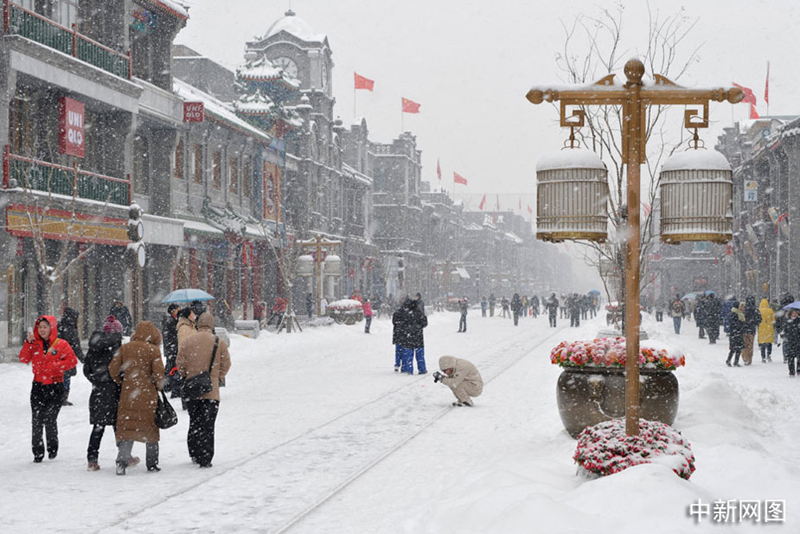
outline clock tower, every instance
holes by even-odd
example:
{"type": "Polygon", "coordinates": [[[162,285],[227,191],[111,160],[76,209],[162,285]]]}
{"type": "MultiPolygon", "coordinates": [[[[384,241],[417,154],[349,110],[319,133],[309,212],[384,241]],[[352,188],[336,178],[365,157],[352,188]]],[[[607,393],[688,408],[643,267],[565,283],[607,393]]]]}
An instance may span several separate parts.
{"type": "Polygon", "coordinates": [[[333,67],[332,52],[326,35],[315,33],[308,23],[298,17],[292,10],[288,10],[283,17],[272,24],[264,36],[252,42],[247,43],[245,57],[250,62],[264,57],[283,70],[287,75],[300,81],[302,93],[309,91],[320,92],[332,102],[331,76],[333,67]]]}

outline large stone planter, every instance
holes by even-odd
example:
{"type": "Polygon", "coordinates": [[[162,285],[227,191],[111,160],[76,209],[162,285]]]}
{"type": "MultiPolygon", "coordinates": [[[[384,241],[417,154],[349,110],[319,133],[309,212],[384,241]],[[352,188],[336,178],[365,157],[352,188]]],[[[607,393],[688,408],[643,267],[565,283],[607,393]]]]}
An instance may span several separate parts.
{"type": "MultiPolygon", "coordinates": [[[[564,428],[575,439],[585,427],[625,416],[625,376],[623,368],[604,368],[564,368],[557,382],[557,404],[564,428]]],[[[679,401],[679,388],[677,379],[672,371],[640,369],[640,418],[658,421],[668,425],[672,424],[676,418],[679,401]]]]}

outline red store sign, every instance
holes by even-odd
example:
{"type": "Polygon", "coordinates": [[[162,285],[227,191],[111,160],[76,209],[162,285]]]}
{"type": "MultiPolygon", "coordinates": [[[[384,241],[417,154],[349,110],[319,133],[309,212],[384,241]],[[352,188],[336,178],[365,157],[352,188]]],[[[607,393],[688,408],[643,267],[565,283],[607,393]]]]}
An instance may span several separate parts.
{"type": "Polygon", "coordinates": [[[183,118],[184,122],[204,122],[204,102],[184,102],[184,114],[183,118]]]}
{"type": "Polygon", "coordinates": [[[85,106],[83,103],[68,97],[61,97],[59,101],[59,153],[70,155],[82,158],[85,156],[85,106]]]}

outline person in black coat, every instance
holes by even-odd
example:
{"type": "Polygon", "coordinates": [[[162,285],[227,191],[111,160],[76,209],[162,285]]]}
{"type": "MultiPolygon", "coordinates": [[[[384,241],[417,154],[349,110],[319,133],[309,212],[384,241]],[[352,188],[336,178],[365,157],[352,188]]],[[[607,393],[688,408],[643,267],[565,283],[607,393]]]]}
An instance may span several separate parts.
{"type": "Polygon", "coordinates": [[[729,353],[726,364],[731,367],[731,359],[735,356],[734,366],[740,367],[739,361],[742,351],[745,345],[743,332],[745,324],[745,316],[743,311],[739,309],[739,302],[734,300],[729,319],[729,353]]]}
{"type": "MultiPolygon", "coordinates": [[[[58,324],[58,333],[59,337],[67,342],[70,346],[80,362],[84,362],[84,354],[80,342],[77,323],[79,315],[78,311],[70,307],[65,307],[61,318],[58,324]]],[[[73,404],[67,399],[69,398],[71,377],[76,375],[77,371],[74,368],[64,374],[64,394],[62,402],[62,406],[72,406],[73,404]]]]}
{"type": "Polygon", "coordinates": [[[788,365],[789,373],[790,377],[796,377],[796,363],[799,356],[800,358],[800,311],[796,309],[791,309],[786,314],[784,318],[783,332],[786,361],[788,365]]]}
{"type": "Polygon", "coordinates": [[[109,314],[117,319],[123,326],[123,336],[131,336],[133,329],[133,320],[129,310],[121,300],[115,300],[109,312],[109,314]]]}
{"type": "Polygon", "coordinates": [[[120,388],[112,379],[108,370],[109,364],[121,345],[123,327],[121,323],[112,316],[108,316],[101,331],[94,331],[89,340],[89,349],[86,356],[83,368],[84,375],[92,383],[92,390],[89,401],[90,422],[93,426],[87,452],[87,470],[96,471],[100,469],[98,462],[100,444],[104,434],[105,426],[115,426],[119,400],[120,388]]]}
{"type": "Polygon", "coordinates": [[[788,347],[785,341],[786,336],[785,333],[786,317],[787,313],[784,309],[786,306],[794,302],[795,300],[792,294],[787,293],[781,298],[780,305],[780,309],[776,311],[775,315],[776,321],[774,326],[776,334],[779,334],[784,340],[782,347],[783,359],[784,363],[788,363],[788,347]]]}
{"type": "Polygon", "coordinates": [[[408,302],[406,306],[408,319],[407,324],[407,339],[405,347],[409,349],[406,353],[407,362],[406,371],[413,375],[413,360],[416,359],[418,374],[427,374],[425,359],[424,346],[424,338],[423,329],[428,326],[428,321],[424,308],[424,304],[419,294],[417,294],[417,298],[408,302]]]}
{"type": "Polygon", "coordinates": [[[511,308],[513,316],[514,321],[514,325],[517,326],[518,324],[519,318],[522,312],[522,301],[518,293],[514,293],[512,297],[511,304],[511,308]]]}
{"type": "Polygon", "coordinates": [[[392,317],[393,331],[393,338],[392,342],[395,346],[395,372],[400,372],[402,367],[403,372],[408,372],[405,368],[405,353],[407,350],[406,346],[408,335],[408,323],[410,319],[406,307],[406,303],[410,300],[406,296],[402,301],[401,306],[394,312],[392,317]]]}
{"type": "Polygon", "coordinates": [[[694,311],[695,322],[698,328],[699,339],[705,339],[705,333],[707,318],[707,301],[705,295],[697,299],[694,311]]]}
{"type": "Polygon", "coordinates": [[[549,324],[552,328],[557,326],[557,314],[560,308],[560,304],[557,298],[555,293],[552,293],[550,299],[545,302],[545,307],[548,313],[549,320],[549,324]]]}
{"type": "Polygon", "coordinates": [[[710,344],[715,344],[720,335],[720,326],[722,315],[722,303],[714,294],[710,294],[707,298],[705,309],[706,318],[705,319],[706,330],[710,344]]]}
{"type": "Polygon", "coordinates": [[[162,333],[163,351],[165,359],[165,391],[171,391],[171,398],[176,398],[180,397],[180,378],[177,372],[176,360],[178,349],[177,322],[178,322],[177,316],[181,308],[178,304],[172,303],[167,309],[167,314],[162,321],[162,333]]]}

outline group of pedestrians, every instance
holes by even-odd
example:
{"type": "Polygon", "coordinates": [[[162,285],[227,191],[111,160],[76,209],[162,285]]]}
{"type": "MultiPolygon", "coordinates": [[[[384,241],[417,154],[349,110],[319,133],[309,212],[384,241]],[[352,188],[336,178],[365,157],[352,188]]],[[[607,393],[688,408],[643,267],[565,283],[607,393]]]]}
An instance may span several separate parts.
{"type": "Polygon", "coordinates": [[[131,330],[132,319],[123,304],[117,301],[111,310],[119,315],[110,314],[100,329],[91,334],[85,359],[80,344],[77,327],[77,311],[65,307],[61,331],[56,317],[48,315],[39,317],[20,350],[19,361],[32,364],[33,380],[30,400],[32,415],[32,452],[36,463],[41,463],[46,452],[50,460],[57,457],[59,446],[57,419],[62,406],[67,401],[69,376],[74,376],[79,359],[83,364],[83,373],[92,386],[89,402],[89,421],[92,426],[87,451],[87,470],[99,471],[99,450],[107,426],[113,427],[117,446],[116,473],[124,476],[128,467],[140,463],[139,457],[132,456],[133,442],[145,443],[147,470],[158,472],[160,431],[155,421],[160,392],[171,389],[174,397],[181,397],[190,419],[187,441],[190,458],[202,467],[210,467],[214,452],[214,428],[220,400],[219,388],[231,366],[227,345],[213,333],[213,317],[199,301],[183,309],[176,305],[170,306],[162,324],[165,365],[162,359],[162,334],[151,321],[142,321],[131,330]],[[181,395],[181,384],[206,372],[210,375],[211,390],[195,396],[181,395]],[[130,334],[129,342],[123,343],[126,329],[130,334]]]}
{"type": "Polygon", "coordinates": [[[728,336],[729,342],[726,365],[733,367],[747,366],[752,364],[757,343],[762,363],[772,363],[773,345],[782,346],[783,363],[788,365],[789,376],[793,377],[797,375],[796,363],[800,353],[800,311],[789,306],[794,302],[794,297],[790,294],[783,295],[779,304],[769,302],[768,298],[762,298],[756,307],[755,296],[747,296],[743,303],[731,295],[723,303],[712,290],[704,294],[696,297],[693,302],[677,293],[669,306],[669,315],[673,318],[674,332],[680,335],[682,320],[693,316],[698,329],[698,338],[708,339],[710,344],[715,344],[720,337],[720,326],[728,336]]]}

